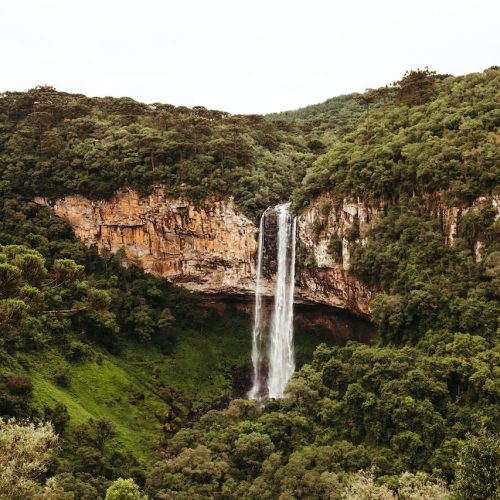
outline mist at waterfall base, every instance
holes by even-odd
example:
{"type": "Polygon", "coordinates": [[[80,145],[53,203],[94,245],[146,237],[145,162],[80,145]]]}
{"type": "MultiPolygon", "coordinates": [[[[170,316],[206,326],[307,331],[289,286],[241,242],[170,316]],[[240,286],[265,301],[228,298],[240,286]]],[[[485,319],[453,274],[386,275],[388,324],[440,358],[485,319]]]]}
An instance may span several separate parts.
{"type": "Polygon", "coordinates": [[[257,263],[256,270],[255,307],[252,340],[253,384],[248,394],[249,398],[261,401],[267,398],[282,398],[286,386],[295,369],[293,334],[293,312],[295,277],[295,258],[296,218],[291,214],[289,202],[266,210],[260,219],[257,263]],[[264,240],[264,227],[267,215],[273,211],[277,218],[277,264],[276,281],[274,295],[274,308],[269,329],[264,328],[262,309],[264,240]],[[263,380],[264,366],[267,366],[267,380],[263,380]]]}

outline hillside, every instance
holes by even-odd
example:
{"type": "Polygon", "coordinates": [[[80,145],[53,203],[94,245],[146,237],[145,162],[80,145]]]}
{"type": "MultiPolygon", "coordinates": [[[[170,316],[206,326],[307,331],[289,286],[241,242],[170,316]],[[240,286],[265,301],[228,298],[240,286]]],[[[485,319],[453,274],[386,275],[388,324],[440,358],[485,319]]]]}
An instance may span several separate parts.
{"type": "MultiPolygon", "coordinates": [[[[499,465],[500,401],[499,286],[500,69],[493,67],[481,73],[454,77],[421,70],[409,72],[397,83],[362,94],[342,96],[297,111],[261,116],[235,116],[199,107],[190,109],[161,104],[145,105],[126,98],[90,98],[45,87],[0,95],[0,417],[51,421],[63,441],[47,473],[71,499],[102,498],[109,483],[120,477],[131,477],[152,498],[360,498],[366,489],[378,498],[432,498],[448,498],[450,487],[459,498],[494,498],[500,490],[499,465]],[[288,385],[287,396],[261,405],[243,398],[249,387],[252,298],[238,304],[229,285],[210,299],[182,288],[218,276],[255,275],[255,258],[231,258],[230,238],[254,238],[263,209],[290,199],[297,214],[297,294],[315,314],[304,315],[307,328],[296,331],[297,370],[288,385]],[[375,344],[353,342],[324,332],[329,311],[335,318],[332,328],[351,333],[367,316],[376,332],[375,344]],[[207,220],[218,218],[233,197],[236,208],[248,217],[248,233],[222,219],[223,231],[210,229],[207,220]],[[146,273],[141,267],[150,257],[163,258],[150,237],[164,238],[172,274],[146,273]],[[74,226],[51,210],[76,200],[71,195],[80,195],[82,227],[74,226]],[[102,207],[123,187],[133,191],[120,220],[102,207]],[[165,215],[163,203],[183,200],[165,215]],[[131,208],[145,205],[148,221],[131,208]],[[86,246],[74,236],[87,230],[86,246]],[[184,247],[193,252],[183,261],[184,247]]],[[[264,269],[272,282],[273,260],[264,269]]],[[[237,296],[254,292],[250,286],[237,296]]]]}
{"type": "MultiPolygon", "coordinates": [[[[312,127],[315,132],[318,132],[331,141],[356,129],[359,123],[363,118],[365,111],[363,104],[359,100],[359,94],[349,94],[329,99],[321,103],[304,107],[296,110],[272,113],[265,116],[266,120],[274,122],[281,122],[297,124],[302,127],[306,131],[312,127]]],[[[319,147],[318,143],[315,147],[319,147]]]]}

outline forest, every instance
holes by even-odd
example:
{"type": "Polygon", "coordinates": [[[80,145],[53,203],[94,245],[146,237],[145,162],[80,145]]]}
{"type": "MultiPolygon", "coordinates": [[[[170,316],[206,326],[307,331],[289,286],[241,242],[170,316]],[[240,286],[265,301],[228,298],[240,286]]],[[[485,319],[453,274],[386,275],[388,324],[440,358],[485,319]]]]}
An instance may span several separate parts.
{"type": "Polygon", "coordinates": [[[398,82],[360,94],[344,95],[300,110],[268,115],[232,115],[199,107],[189,109],[158,103],[146,105],[127,98],[91,98],[46,87],[0,94],[0,499],[193,499],[197,498],[294,499],[500,499],[499,220],[496,212],[500,171],[500,68],[492,67],[483,72],[456,77],[423,69],[407,72],[398,82]],[[195,200],[233,196],[238,208],[255,222],[266,207],[291,199],[298,215],[320,194],[389,202],[385,215],[370,231],[366,245],[355,234],[351,273],[376,291],[371,315],[377,334],[374,346],[351,341],[341,346],[319,337],[295,339],[301,363],[287,386],[286,397],[259,404],[245,398],[250,367],[250,317],[230,307],[222,317],[203,305],[201,297],[123,262],[124,254],[99,253],[76,239],[68,222],[33,201],[35,195],[54,200],[73,193],[96,199],[109,198],[121,187],[133,187],[143,194],[161,183],[167,195],[195,200]],[[465,208],[481,199],[480,208],[461,217],[454,246],[445,244],[442,225],[431,209],[442,203],[465,208]]]}

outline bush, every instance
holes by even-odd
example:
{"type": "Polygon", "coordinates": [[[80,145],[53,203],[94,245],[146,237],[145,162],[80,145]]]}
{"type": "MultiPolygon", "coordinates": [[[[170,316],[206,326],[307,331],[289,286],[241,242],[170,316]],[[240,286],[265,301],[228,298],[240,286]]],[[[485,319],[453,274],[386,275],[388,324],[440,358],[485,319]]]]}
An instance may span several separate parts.
{"type": "Polygon", "coordinates": [[[465,443],[459,453],[459,458],[456,467],[456,478],[453,487],[456,498],[460,500],[479,500],[496,499],[500,498],[500,436],[494,434],[490,434],[483,428],[478,436],[468,435],[465,443]]]}
{"type": "Polygon", "coordinates": [[[342,262],[342,251],[343,245],[341,236],[340,238],[336,233],[331,235],[327,248],[330,255],[337,261],[342,262]]]}
{"type": "Polygon", "coordinates": [[[11,419],[7,421],[0,419],[0,490],[2,498],[15,499],[35,498],[42,488],[34,479],[45,473],[52,460],[58,444],[58,439],[50,423],[43,423],[37,424],[11,419]]]}
{"type": "Polygon", "coordinates": [[[142,495],[139,488],[132,479],[125,479],[119,478],[111,484],[106,493],[105,500],[147,500],[147,497],[142,495]]]}
{"type": "Polygon", "coordinates": [[[55,383],[60,386],[65,388],[69,387],[71,378],[71,374],[70,370],[66,367],[61,367],[55,374],[53,378],[54,378],[55,383]]]}
{"type": "Polygon", "coordinates": [[[82,361],[92,359],[93,355],[93,351],[91,347],[83,342],[76,341],[71,342],[68,350],[66,354],[66,358],[70,361],[82,361]]]}
{"type": "Polygon", "coordinates": [[[61,403],[57,403],[55,407],[53,408],[46,406],[44,410],[44,415],[45,419],[51,422],[53,426],[55,431],[59,434],[63,434],[70,419],[70,416],[66,406],[61,403]]]}
{"type": "Polygon", "coordinates": [[[313,221],[312,228],[313,236],[315,243],[317,243],[322,233],[326,228],[327,224],[327,220],[323,218],[317,218],[313,221]]]}
{"type": "Polygon", "coordinates": [[[6,385],[10,393],[13,394],[26,396],[31,394],[33,387],[32,383],[29,377],[25,375],[11,375],[6,377],[6,385]]]}

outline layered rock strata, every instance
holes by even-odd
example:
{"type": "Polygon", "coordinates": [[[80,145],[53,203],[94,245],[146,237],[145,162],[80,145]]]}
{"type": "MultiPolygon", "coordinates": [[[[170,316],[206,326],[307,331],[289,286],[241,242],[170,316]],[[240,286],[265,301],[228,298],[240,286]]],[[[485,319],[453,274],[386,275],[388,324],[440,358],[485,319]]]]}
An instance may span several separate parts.
{"type": "MultiPolygon", "coordinates": [[[[194,291],[220,295],[247,295],[255,293],[255,256],[257,249],[257,227],[251,220],[237,210],[232,200],[208,199],[197,203],[180,198],[165,197],[163,186],[156,186],[149,196],[142,197],[132,189],[122,189],[110,199],[93,201],[81,196],[68,196],[51,203],[44,199],[35,199],[38,203],[51,205],[55,212],[70,222],[77,237],[88,246],[94,245],[102,252],[116,253],[123,250],[123,264],[136,263],[147,271],[194,291]]],[[[297,239],[298,256],[296,297],[299,302],[322,304],[347,310],[359,316],[369,317],[373,291],[350,273],[351,252],[354,241],[366,245],[369,230],[388,208],[388,203],[369,204],[359,200],[340,200],[329,192],[314,200],[298,218],[297,239]]],[[[460,209],[439,204],[435,214],[441,222],[446,243],[452,245],[456,237],[459,218],[470,208],[460,209]]],[[[271,255],[267,268],[264,295],[273,295],[274,281],[271,248],[265,252],[271,255]]],[[[477,258],[480,259],[481,241],[476,246],[477,258]]],[[[479,207],[485,200],[477,200],[472,209],[479,207]]],[[[493,203],[498,213],[500,205],[495,198],[493,203]]],[[[275,234],[274,228],[265,228],[268,234],[275,234]]],[[[267,244],[272,247],[270,239],[267,244]]]]}

